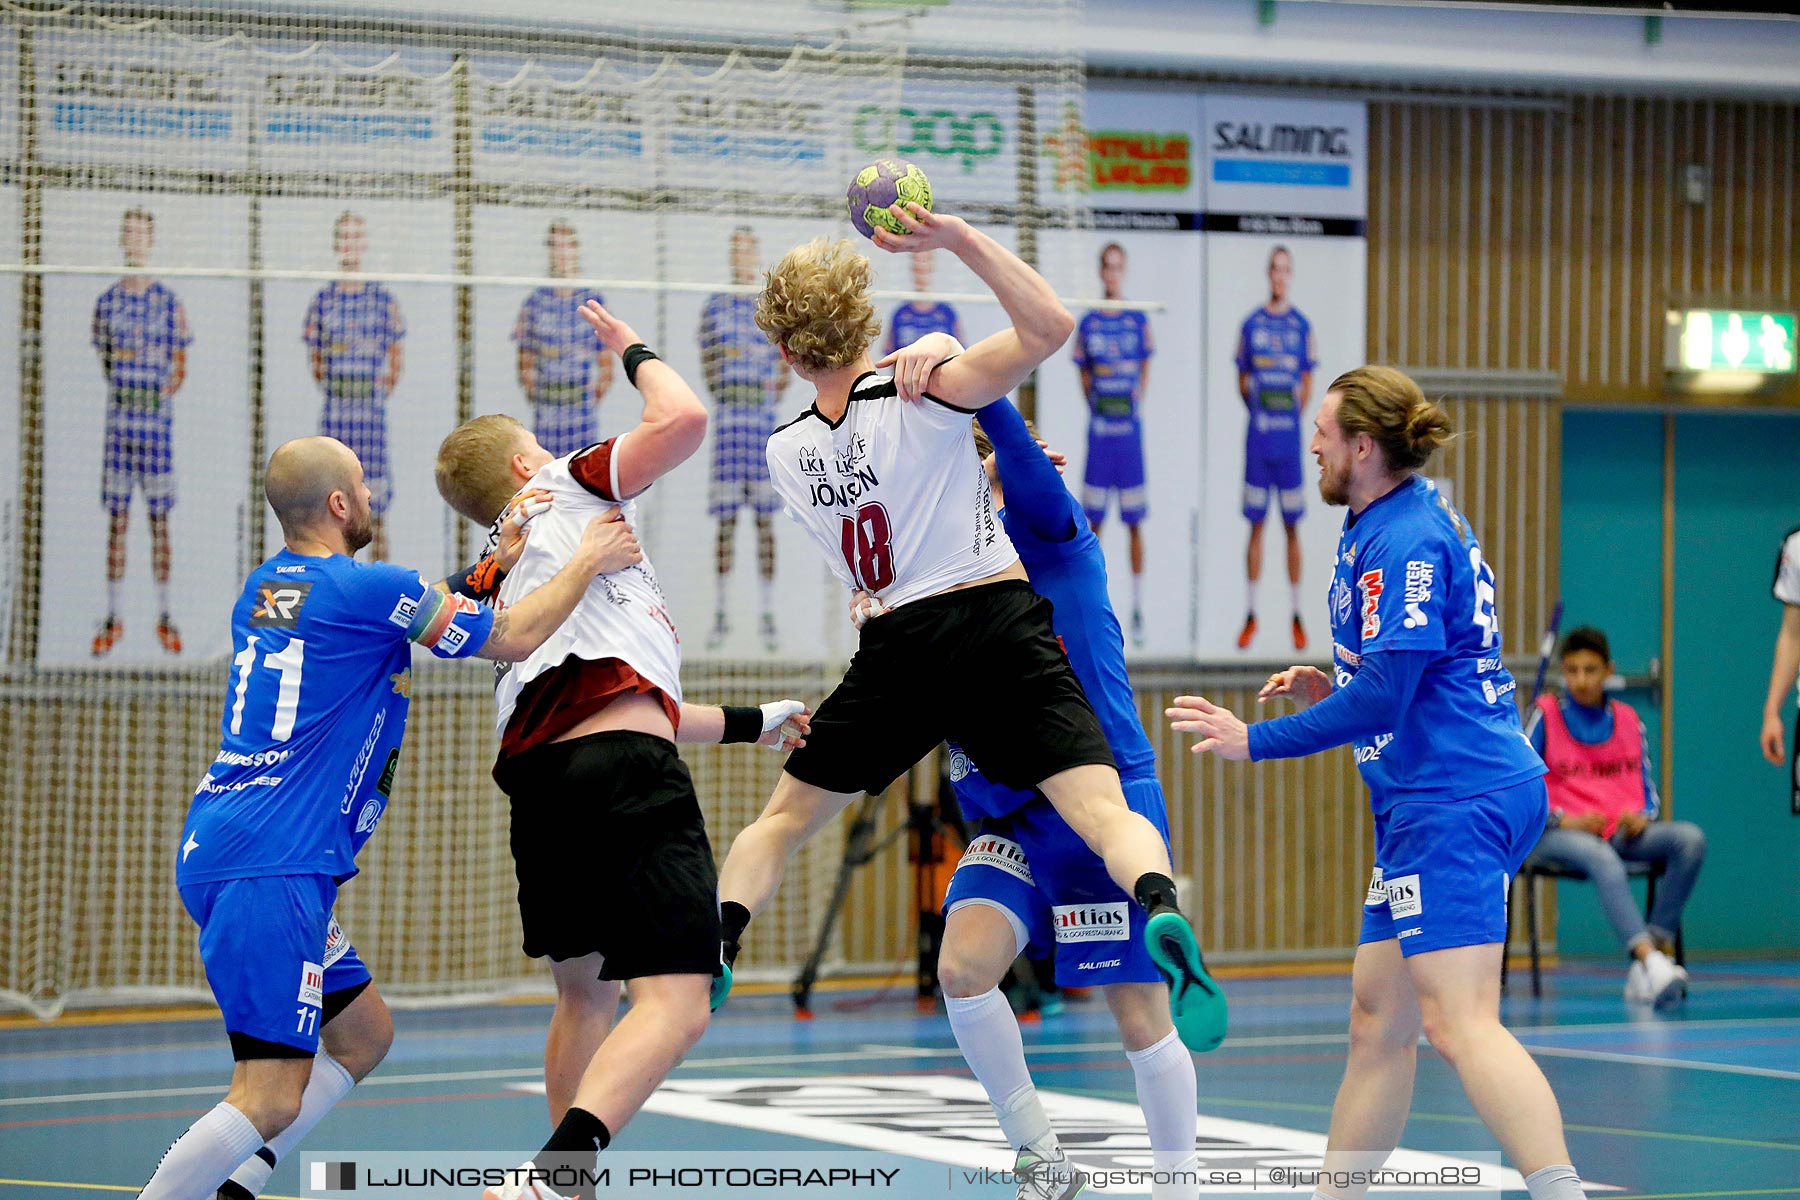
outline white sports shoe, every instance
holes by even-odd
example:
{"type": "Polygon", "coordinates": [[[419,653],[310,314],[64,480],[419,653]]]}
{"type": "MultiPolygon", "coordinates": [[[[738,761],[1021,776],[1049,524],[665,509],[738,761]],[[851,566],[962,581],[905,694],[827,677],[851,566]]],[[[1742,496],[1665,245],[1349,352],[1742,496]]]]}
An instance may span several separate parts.
{"type": "Polygon", "coordinates": [[[1658,1008],[1666,1008],[1681,1003],[1687,995],[1687,976],[1685,971],[1660,951],[1652,949],[1643,958],[1634,960],[1627,977],[1624,997],[1628,1002],[1650,1004],[1658,1008]]]}
{"type": "Polygon", "coordinates": [[[504,1183],[488,1187],[483,1194],[483,1200],[565,1200],[542,1180],[533,1180],[530,1175],[537,1170],[533,1162],[528,1161],[520,1167],[506,1173],[508,1179],[504,1183]]]}
{"type": "Polygon", "coordinates": [[[1072,1200],[1086,1191],[1088,1176],[1073,1165],[1064,1153],[1059,1153],[1053,1158],[1046,1158],[1029,1149],[1020,1150],[1013,1170],[1017,1181],[1017,1200],[1072,1200]]]}

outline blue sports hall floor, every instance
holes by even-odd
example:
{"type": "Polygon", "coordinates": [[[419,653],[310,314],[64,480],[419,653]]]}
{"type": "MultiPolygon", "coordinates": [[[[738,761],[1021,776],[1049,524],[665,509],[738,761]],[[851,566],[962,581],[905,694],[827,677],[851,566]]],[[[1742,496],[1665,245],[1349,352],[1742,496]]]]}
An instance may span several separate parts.
{"type": "MultiPolygon", "coordinates": [[[[970,1169],[1010,1165],[990,1114],[958,1056],[942,1014],[916,1014],[905,987],[884,994],[820,993],[814,1021],[795,1021],[785,996],[736,996],[688,1060],[602,1161],[809,1163],[906,1166],[911,1183],[709,1190],[627,1182],[616,1173],[599,1195],[1012,1195],[1012,1187],[970,1169]]],[[[1567,965],[1547,973],[1544,998],[1531,1000],[1524,975],[1515,973],[1503,1015],[1544,1068],[1562,1103],[1575,1162],[1589,1183],[1659,1200],[1800,1195],[1800,961],[1696,961],[1691,1000],[1674,1014],[1634,1014],[1621,1000],[1622,973],[1610,963],[1567,965]]],[[[220,1097],[231,1063],[217,1015],[175,1018],[0,1023],[0,1200],[48,1200],[137,1190],[171,1140],[220,1097]]],[[[337,1160],[389,1151],[530,1152],[548,1132],[540,1063],[547,1005],[513,1004],[396,1014],[397,1040],[386,1062],[279,1167],[264,1194],[273,1198],[358,1197],[315,1190],[309,1153],[337,1160]]],[[[1198,1060],[1202,1158],[1224,1166],[1316,1162],[1344,1057],[1348,974],[1228,977],[1233,1033],[1223,1048],[1198,1060]]],[[[1091,998],[1025,1029],[1029,1059],[1065,1142],[1093,1167],[1145,1161],[1131,1078],[1102,1002],[1091,998]]],[[[1407,1163],[1432,1165],[1496,1152],[1450,1071],[1423,1046],[1412,1115],[1403,1139],[1407,1163]]]]}

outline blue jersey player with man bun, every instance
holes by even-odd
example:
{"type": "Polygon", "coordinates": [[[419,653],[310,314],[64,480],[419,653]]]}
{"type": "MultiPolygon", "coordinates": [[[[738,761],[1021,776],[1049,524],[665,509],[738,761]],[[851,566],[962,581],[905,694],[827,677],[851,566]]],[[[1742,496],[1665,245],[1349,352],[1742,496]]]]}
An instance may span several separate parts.
{"type": "MultiPolygon", "coordinates": [[[[1021,1197],[1073,1197],[1085,1187],[1086,1175],[1070,1165],[1032,1084],[1016,1019],[999,985],[1011,964],[1028,946],[1036,956],[1054,956],[1059,985],[1103,988],[1133,1068],[1157,1171],[1168,1177],[1152,1186],[1155,1200],[1190,1194],[1177,1180],[1195,1150],[1196,1078],[1192,1058],[1174,1031],[1166,978],[1152,956],[1145,923],[1104,865],[1040,793],[1008,787],[986,776],[960,745],[951,744],[951,777],[960,805],[979,825],[950,883],[945,902],[946,933],[937,968],[953,1032],[966,1060],[985,1088],[1017,1160],[1021,1197]]],[[[1123,633],[1109,598],[1104,553],[1081,507],[1013,404],[1003,399],[983,408],[977,441],[999,514],[1037,593],[1053,604],[1053,627],[1112,747],[1126,800],[1168,839],[1166,807],[1150,743],[1140,722],[1124,657],[1123,633]]],[[[934,337],[918,343],[911,352],[934,362],[961,349],[948,339],[934,337]]],[[[1216,1033],[1224,1036],[1225,1006],[1219,996],[1216,1033]]],[[[909,372],[903,354],[896,374],[909,372]]],[[[1209,977],[1200,986],[1218,991],[1209,977]]]]}
{"type": "Polygon", "coordinates": [[[140,1195],[146,1200],[244,1200],[261,1190],[274,1166],[387,1053],[393,1025],[369,974],[332,914],[337,890],[358,871],[354,859],[384,813],[396,774],[409,704],[413,645],[443,658],[525,659],[567,618],[596,574],[615,569],[636,553],[621,523],[593,522],[567,568],[499,614],[397,565],[352,560],[371,537],[371,498],[361,464],[349,448],[332,438],[310,437],[283,444],[268,461],[264,492],[284,531],[285,547],[251,573],[232,613],[233,655],[223,708],[220,748],[192,799],[176,853],[176,884],[199,930],[199,951],[229,1035],[235,1066],[228,1094],[171,1145],[140,1195]]]}
{"type": "MultiPolygon", "coordinates": [[[[1408,376],[1389,367],[1366,366],[1337,377],[1322,400],[1310,449],[1321,466],[1320,493],[1328,504],[1348,506],[1329,596],[1334,674],[1299,665],[1271,676],[1258,698],[1291,697],[1304,711],[1249,725],[1200,697],[1179,697],[1168,712],[1174,729],[1200,734],[1195,750],[1237,760],[1299,757],[1349,743],[1369,790],[1376,829],[1376,860],[1354,965],[1349,1058],[1332,1116],[1324,1171],[1352,1176],[1380,1166],[1396,1145],[1410,1108],[1420,1032],[1457,1073],[1478,1114],[1525,1178],[1533,1200],[1575,1200],[1584,1194],[1571,1164],[1557,1101],[1537,1064],[1498,1019],[1508,884],[1542,832],[1548,813],[1544,763],[1522,735],[1513,680],[1503,664],[1493,575],[1466,520],[1418,470],[1451,434],[1449,418],[1408,376]]],[[[1367,1183],[1316,1191],[1328,1200],[1361,1200],[1367,1183]]]]}

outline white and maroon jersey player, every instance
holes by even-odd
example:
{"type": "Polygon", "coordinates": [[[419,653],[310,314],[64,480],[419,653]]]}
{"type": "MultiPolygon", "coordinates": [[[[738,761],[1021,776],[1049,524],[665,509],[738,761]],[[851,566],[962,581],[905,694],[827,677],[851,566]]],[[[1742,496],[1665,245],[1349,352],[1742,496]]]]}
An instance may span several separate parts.
{"type": "Polygon", "coordinates": [[[849,588],[867,591],[891,608],[999,573],[1018,561],[1018,555],[996,513],[988,480],[975,450],[971,423],[975,414],[929,397],[913,404],[898,398],[892,379],[869,372],[854,381],[844,419],[834,426],[813,406],[768,439],[767,452],[771,480],[786,509],[821,547],[835,575],[849,588]]]}
{"type": "MultiPolygon", "coordinates": [[[[504,732],[525,684],[572,656],[592,661],[616,659],[626,663],[679,707],[681,700],[679,639],[648,553],[638,563],[617,572],[596,576],[571,615],[533,654],[507,671],[497,684],[497,731],[504,732]]],[[[499,608],[516,601],[553,577],[572,557],[590,520],[621,508],[626,522],[637,525],[635,497],[620,496],[616,454],[630,435],[620,435],[550,462],[540,469],[524,487],[549,492],[552,505],[533,519],[523,551],[500,587],[499,608]]]]}

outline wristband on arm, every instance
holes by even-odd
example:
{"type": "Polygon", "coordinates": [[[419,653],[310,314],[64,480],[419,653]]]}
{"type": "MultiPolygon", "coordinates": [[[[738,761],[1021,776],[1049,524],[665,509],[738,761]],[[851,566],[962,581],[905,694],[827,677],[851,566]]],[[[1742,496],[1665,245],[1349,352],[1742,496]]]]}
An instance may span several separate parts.
{"type": "Polygon", "coordinates": [[[759,740],[763,733],[764,713],[759,706],[722,706],[724,720],[720,744],[753,743],[759,740]]]}
{"type": "Polygon", "coordinates": [[[625,373],[629,382],[636,387],[636,372],[644,361],[658,359],[657,355],[641,341],[626,348],[621,357],[625,373]]]}
{"type": "Polygon", "coordinates": [[[486,601],[494,596],[507,573],[498,563],[494,555],[490,552],[468,567],[450,576],[446,582],[449,591],[479,601],[486,601]]]}

